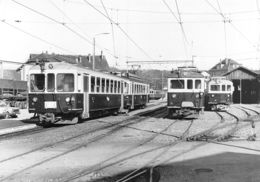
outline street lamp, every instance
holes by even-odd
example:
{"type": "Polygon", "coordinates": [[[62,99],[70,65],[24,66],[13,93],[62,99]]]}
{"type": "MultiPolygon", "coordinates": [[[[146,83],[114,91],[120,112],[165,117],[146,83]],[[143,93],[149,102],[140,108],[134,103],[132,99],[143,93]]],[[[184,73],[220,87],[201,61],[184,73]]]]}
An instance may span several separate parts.
{"type": "Polygon", "coordinates": [[[95,37],[101,35],[106,35],[111,33],[105,33],[107,32],[103,33],[99,33],[94,35],[93,40],[93,60],[92,69],[95,70],[95,37]]]}

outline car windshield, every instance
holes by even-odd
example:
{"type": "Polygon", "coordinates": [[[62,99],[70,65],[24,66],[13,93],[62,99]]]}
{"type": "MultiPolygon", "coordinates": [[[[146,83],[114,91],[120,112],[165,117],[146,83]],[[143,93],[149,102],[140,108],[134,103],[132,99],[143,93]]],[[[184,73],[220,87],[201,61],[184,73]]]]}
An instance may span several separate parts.
{"type": "Polygon", "coordinates": [[[60,92],[73,92],[74,90],[74,75],[72,74],[57,74],[57,91],[60,92]]]}
{"type": "Polygon", "coordinates": [[[45,75],[43,74],[31,74],[30,77],[30,86],[31,92],[40,92],[44,91],[45,87],[45,75]]]}

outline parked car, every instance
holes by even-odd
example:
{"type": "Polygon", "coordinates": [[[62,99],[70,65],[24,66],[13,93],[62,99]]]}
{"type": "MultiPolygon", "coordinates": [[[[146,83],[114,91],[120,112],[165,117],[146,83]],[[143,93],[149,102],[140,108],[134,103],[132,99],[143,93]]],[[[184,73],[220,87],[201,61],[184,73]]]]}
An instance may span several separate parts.
{"type": "Polygon", "coordinates": [[[2,118],[17,117],[17,114],[21,113],[20,112],[19,108],[15,107],[10,107],[6,102],[1,100],[0,103],[0,117],[2,118]]]}

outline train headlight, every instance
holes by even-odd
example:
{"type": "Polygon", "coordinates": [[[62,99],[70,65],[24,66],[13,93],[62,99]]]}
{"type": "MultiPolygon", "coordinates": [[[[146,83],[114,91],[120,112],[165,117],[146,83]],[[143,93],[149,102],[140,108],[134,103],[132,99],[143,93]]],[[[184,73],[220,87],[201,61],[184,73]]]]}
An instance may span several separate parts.
{"type": "Polygon", "coordinates": [[[176,98],[176,94],[172,94],[172,98],[176,98]]]}
{"type": "Polygon", "coordinates": [[[75,102],[75,97],[73,95],[70,100],[71,102],[75,102]]]}
{"type": "Polygon", "coordinates": [[[214,97],[216,95],[212,94],[211,97],[214,97]]]}
{"type": "Polygon", "coordinates": [[[68,103],[70,102],[70,97],[66,97],[65,101],[68,103]]]}
{"type": "Polygon", "coordinates": [[[199,94],[195,94],[197,95],[194,97],[199,98],[199,94]]]}
{"type": "Polygon", "coordinates": [[[229,97],[230,97],[229,93],[228,96],[229,97]]]}
{"type": "Polygon", "coordinates": [[[33,102],[37,102],[38,98],[37,97],[33,97],[32,101],[33,99],[33,102]]]}
{"type": "Polygon", "coordinates": [[[200,95],[203,96],[203,92],[201,92],[200,95]]]}

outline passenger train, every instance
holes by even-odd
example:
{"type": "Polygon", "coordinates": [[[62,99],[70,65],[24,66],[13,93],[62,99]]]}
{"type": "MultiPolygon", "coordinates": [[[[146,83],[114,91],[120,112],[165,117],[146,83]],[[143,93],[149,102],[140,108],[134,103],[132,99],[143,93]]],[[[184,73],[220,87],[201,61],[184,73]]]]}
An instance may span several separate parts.
{"type": "Polygon", "coordinates": [[[168,87],[167,100],[168,116],[172,118],[172,117],[176,118],[196,118],[199,112],[204,110],[204,101],[205,79],[203,75],[194,67],[182,67],[177,70],[172,72],[168,79],[168,87]]]}
{"type": "Polygon", "coordinates": [[[208,110],[216,110],[220,111],[227,110],[228,106],[232,103],[232,94],[234,90],[233,83],[224,77],[212,77],[208,82],[205,78],[200,71],[199,71],[194,67],[184,67],[172,72],[172,73],[168,78],[168,91],[167,98],[168,116],[176,118],[194,118],[198,117],[199,112],[204,110],[204,108],[208,110]]]}
{"type": "Polygon", "coordinates": [[[158,90],[150,89],[149,96],[149,100],[157,100],[163,98],[165,94],[164,93],[162,90],[158,90]]]}
{"type": "Polygon", "coordinates": [[[29,70],[29,86],[28,98],[29,112],[39,114],[39,125],[44,125],[44,126],[64,120],[76,120],[81,121],[84,119],[91,118],[113,113],[117,113],[126,109],[133,109],[146,106],[148,101],[149,85],[132,79],[127,74],[121,76],[95,71],[82,67],[66,63],[54,62],[35,65],[29,70]]]}
{"type": "Polygon", "coordinates": [[[234,90],[233,83],[229,80],[228,80],[224,77],[212,77],[208,83],[207,82],[207,86],[205,98],[205,108],[208,110],[219,110],[217,111],[227,110],[229,106],[232,102],[232,95],[234,90]]]}

